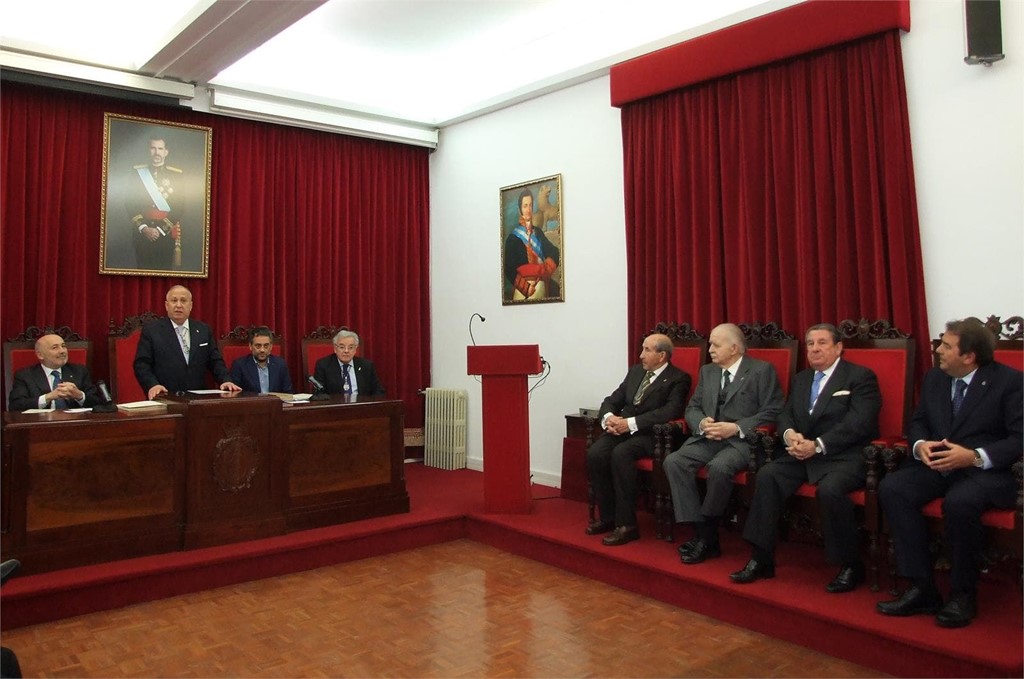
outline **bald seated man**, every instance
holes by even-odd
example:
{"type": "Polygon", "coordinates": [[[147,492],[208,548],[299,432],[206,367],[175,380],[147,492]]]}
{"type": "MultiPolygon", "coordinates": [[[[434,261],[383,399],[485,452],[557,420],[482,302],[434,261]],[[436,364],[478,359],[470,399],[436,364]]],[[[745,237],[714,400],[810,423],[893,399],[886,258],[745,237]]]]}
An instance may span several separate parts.
{"type": "Polygon", "coordinates": [[[150,400],[164,393],[175,393],[207,388],[206,375],[208,370],[222,391],[242,391],[230,378],[228,370],[221,356],[212,330],[206,323],[190,318],[193,305],[192,293],[183,285],[175,285],[168,292],[165,299],[167,316],[147,324],[143,327],[134,362],[135,377],[150,400]]]}
{"type": "Polygon", "coordinates": [[[92,380],[86,366],[68,363],[69,354],[64,339],[55,334],[46,334],[35,342],[35,352],[40,362],[36,365],[19,370],[15,374],[8,402],[9,411],[24,411],[30,409],[63,409],[92,406],[99,402],[92,380]]]}

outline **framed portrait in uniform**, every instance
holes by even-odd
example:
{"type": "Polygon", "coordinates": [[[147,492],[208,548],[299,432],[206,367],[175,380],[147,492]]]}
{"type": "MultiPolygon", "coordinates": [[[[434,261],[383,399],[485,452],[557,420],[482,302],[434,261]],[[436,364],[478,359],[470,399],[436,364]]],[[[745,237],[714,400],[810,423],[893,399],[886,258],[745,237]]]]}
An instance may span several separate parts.
{"type": "Polygon", "coordinates": [[[104,143],[101,211],[100,274],[208,278],[212,128],[106,113],[104,117],[104,143]]]}
{"type": "Polygon", "coordinates": [[[563,198],[561,174],[500,188],[499,192],[500,208],[500,232],[502,247],[501,276],[503,305],[513,305],[552,302],[564,302],[564,243],[563,198]]]}

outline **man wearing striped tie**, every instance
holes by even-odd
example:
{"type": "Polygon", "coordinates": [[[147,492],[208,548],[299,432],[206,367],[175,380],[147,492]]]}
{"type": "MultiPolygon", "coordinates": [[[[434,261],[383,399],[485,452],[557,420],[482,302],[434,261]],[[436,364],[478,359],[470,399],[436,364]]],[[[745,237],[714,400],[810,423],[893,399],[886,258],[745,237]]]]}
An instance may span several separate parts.
{"type": "Polygon", "coordinates": [[[96,392],[87,368],[81,365],[68,363],[68,352],[64,339],[55,334],[46,334],[35,342],[35,352],[41,363],[16,371],[8,401],[10,411],[22,411],[35,408],[44,409],[62,409],[92,406],[97,402],[96,392]]]}
{"type": "Polygon", "coordinates": [[[631,367],[622,383],[602,404],[600,411],[601,424],[605,434],[598,438],[587,451],[588,476],[599,511],[599,518],[588,525],[585,532],[589,535],[608,533],[602,544],[609,546],[622,545],[639,538],[635,511],[636,499],[636,472],[634,461],[642,457],[650,457],[654,451],[653,426],[681,417],[691,382],[690,376],[670,363],[673,346],[670,338],[662,334],[653,334],[644,339],[639,363],[631,367]]]}

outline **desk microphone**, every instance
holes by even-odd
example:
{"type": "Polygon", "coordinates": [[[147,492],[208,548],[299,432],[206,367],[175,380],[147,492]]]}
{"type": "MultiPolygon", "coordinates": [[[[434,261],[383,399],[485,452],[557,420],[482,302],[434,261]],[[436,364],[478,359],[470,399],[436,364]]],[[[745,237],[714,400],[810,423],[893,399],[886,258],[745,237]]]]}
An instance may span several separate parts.
{"type": "Polygon", "coordinates": [[[117,410],[116,406],[113,401],[111,394],[107,386],[103,380],[97,380],[96,385],[98,391],[102,402],[92,408],[93,412],[116,412],[117,410]]]}
{"type": "Polygon", "coordinates": [[[480,314],[474,312],[471,316],[469,320],[469,333],[473,344],[475,347],[476,343],[474,336],[473,338],[473,333],[472,328],[473,320],[478,317],[482,322],[486,322],[486,319],[480,314]]]}
{"type": "Polygon", "coordinates": [[[312,374],[307,377],[308,382],[314,387],[314,391],[310,399],[311,401],[316,400],[329,400],[329,396],[325,392],[325,386],[317,379],[312,374]]]}

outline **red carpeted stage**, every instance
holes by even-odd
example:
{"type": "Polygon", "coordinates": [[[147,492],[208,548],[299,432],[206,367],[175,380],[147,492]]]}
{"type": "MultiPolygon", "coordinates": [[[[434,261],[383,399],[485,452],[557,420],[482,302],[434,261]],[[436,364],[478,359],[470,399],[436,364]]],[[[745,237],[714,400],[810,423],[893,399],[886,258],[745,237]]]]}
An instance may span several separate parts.
{"type": "Polygon", "coordinates": [[[989,676],[1021,677],[1024,672],[1021,593],[1011,569],[984,576],[979,596],[979,616],[970,627],[958,630],[940,629],[929,615],[896,620],[875,613],[875,602],[888,596],[863,587],[847,595],[828,595],[823,588],[836,570],[824,562],[823,550],[808,545],[785,544],[779,549],[777,578],[745,586],[731,584],[726,574],[743,566],[750,552],[736,533],[724,533],[725,557],[694,566],[680,565],[673,545],[653,540],[653,517],[641,513],[641,540],[616,549],[601,546],[599,537],[584,536],[586,505],[558,498],[558,489],[534,486],[533,513],[526,515],[487,515],[483,513],[483,475],[470,470],[444,471],[410,463],[405,467],[412,512],[250,542],[83,567],[9,580],[2,590],[2,628],[7,629],[357,559],[466,537],[691,610],[895,675],[950,677],[989,676]]]}

